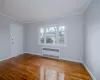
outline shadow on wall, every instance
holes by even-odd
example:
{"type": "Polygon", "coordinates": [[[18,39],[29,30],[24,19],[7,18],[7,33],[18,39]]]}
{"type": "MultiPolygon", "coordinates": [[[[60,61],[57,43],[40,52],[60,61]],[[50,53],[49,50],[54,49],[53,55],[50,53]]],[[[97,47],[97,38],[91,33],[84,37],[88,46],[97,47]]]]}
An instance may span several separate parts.
{"type": "Polygon", "coordinates": [[[100,70],[99,67],[100,69],[100,62],[99,64],[100,58],[100,29],[98,29],[92,34],[91,41],[91,56],[90,56],[92,64],[96,65],[94,66],[93,67],[94,71],[92,72],[96,72],[94,73],[98,76],[100,76],[100,70]],[[98,71],[97,69],[98,69],[99,69],[98,71]],[[98,61],[98,62],[97,63],[97,61],[98,61]],[[95,62],[95,63],[94,64],[94,62],[95,62]]]}

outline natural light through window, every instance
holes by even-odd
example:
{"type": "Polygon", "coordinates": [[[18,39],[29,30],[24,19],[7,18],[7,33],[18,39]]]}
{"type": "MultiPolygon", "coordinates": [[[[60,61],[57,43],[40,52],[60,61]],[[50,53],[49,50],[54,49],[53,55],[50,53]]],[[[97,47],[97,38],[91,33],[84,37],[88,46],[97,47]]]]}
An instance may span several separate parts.
{"type": "Polygon", "coordinates": [[[43,45],[50,45],[48,44],[53,45],[65,45],[65,26],[50,26],[52,27],[48,26],[50,27],[41,27],[39,30],[40,35],[39,36],[39,43],[43,45]]]}

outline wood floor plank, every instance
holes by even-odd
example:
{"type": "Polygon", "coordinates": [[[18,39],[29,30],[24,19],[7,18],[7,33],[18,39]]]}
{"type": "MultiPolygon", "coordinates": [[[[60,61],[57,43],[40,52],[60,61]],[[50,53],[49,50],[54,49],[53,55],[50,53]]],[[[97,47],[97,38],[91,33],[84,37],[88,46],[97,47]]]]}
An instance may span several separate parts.
{"type": "Polygon", "coordinates": [[[39,56],[31,54],[22,54],[24,55],[20,55],[16,57],[10,58],[12,59],[5,60],[1,62],[0,63],[0,80],[92,80],[89,74],[86,70],[84,66],[82,64],[68,61],[58,60],[54,59],[46,58],[39,56]]]}

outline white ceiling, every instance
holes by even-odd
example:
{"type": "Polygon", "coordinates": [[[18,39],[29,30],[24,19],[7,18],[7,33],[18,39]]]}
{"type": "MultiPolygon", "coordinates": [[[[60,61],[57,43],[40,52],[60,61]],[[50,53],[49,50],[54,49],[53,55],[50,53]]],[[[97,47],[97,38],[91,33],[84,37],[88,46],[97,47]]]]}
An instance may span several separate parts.
{"type": "Polygon", "coordinates": [[[90,0],[0,0],[0,13],[2,13],[15,18],[19,20],[27,22],[28,21],[43,21],[45,20],[58,18],[63,16],[67,16],[69,14],[73,14],[83,12],[88,4],[89,4],[90,0]]]}

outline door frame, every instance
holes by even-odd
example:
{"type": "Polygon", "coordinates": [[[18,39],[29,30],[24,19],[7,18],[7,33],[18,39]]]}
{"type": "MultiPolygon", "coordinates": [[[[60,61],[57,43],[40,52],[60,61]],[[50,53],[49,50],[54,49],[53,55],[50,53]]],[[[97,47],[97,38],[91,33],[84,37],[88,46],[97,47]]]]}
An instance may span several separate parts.
{"type": "MultiPolygon", "coordinates": [[[[13,57],[18,56],[20,54],[15,55],[11,55],[15,53],[12,53],[12,30],[11,32],[12,25],[17,25],[22,26],[22,30],[23,28],[23,26],[19,24],[15,23],[11,23],[10,26],[10,56],[13,57]]],[[[22,55],[23,53],[23,31],[22,33],[22,55]]]]}

